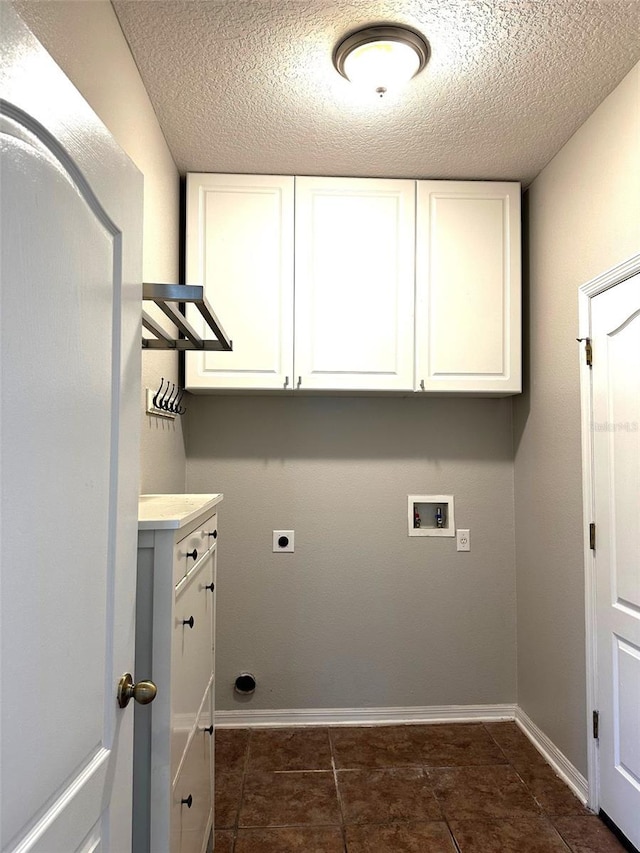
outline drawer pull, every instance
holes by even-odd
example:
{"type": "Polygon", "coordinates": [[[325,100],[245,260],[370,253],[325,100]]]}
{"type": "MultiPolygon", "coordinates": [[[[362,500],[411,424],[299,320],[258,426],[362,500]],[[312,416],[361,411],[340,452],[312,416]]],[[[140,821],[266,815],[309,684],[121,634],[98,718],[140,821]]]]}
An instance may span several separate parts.
{"type": "Polygon", "coordinates": [[[213,725],[208,726],[210,727],[205,727],[201,730],[204,732],[206,732],[210,734],[211,735],[213,735],[214,728],[213,725]]]}
{"type": "Polygon", "coordinates": [[[211,532],[208,532],[208,536],[213,538],[216,539],[218,535],[217,530],[215,530],[211,532]]]}
{"type": "Polygon", "coordinates": [[[181,805],[186,805],[189,809],[192,807],[193,799],[192,795],[190,794],[189,793],[188,797],[181,799],[181,805]]]}
{"type": "Polygon", "coordinates": [[[193,561],[197,560],[198,554],[197,550],[194,547],[194,550],[190,552],[187,552],[186,557],[189,558],[191,557],[195,560],[193,561]]]}
{"type": "Polygon", "coordinates": [[[194,626],[194,619],[192,615],[189,619],[184,619],[182,623],[184,625],[188,625],[192,630],[194,626]]]}
{"type": "Polygon", "coordinates": [[[210,590],[213,592],[215,588],[215,586],[213,582],[204,586],[205,591],[206,590],[210,590]]]}

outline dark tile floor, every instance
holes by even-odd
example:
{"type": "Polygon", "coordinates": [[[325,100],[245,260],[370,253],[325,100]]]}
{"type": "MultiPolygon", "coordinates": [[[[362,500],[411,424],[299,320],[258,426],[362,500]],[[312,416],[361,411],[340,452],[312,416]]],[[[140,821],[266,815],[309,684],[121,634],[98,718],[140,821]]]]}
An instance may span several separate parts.
{"type": "Polygon", "coordinates": [[[221,729],[216,731],[215,853],[488,853],[615,853],[624,849],[598,818],[585,809],[513,722],[490,723],[282,729],[221,729]]]}

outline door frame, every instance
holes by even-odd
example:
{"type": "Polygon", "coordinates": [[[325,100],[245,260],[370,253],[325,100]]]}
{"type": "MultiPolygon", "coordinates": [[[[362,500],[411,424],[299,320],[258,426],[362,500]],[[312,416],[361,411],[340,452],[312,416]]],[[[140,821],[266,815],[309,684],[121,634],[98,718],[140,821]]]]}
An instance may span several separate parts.
{"type": "MultiPolygon", "coordinates": [[[[585,578],[585,617],[587,713],[588,807],[597,813],[599,809],[599,754],[596,741],[592,736],[592,712],[597,709],[598,668],[597,655],[596,563],[595,552],[590,548],[589,527],[595,516],[595,504],[593,466],[592,417],[593,395],[591,367],[587,366],[583,346],[580,346],[580,375],[583,507],[583,539],[585,578]]],[[[640,273],[640,252],[578,287],[579,338],[591,338],[591,299],[614,286],[640,273]]]]}

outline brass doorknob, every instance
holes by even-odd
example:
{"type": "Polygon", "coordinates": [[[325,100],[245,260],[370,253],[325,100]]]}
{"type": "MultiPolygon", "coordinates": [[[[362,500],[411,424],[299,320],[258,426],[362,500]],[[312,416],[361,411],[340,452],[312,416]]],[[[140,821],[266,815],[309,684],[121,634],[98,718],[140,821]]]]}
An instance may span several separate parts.
{"type": "Polygon", "coordinates": [[[153,682],[148,680],[139,682],[134,684],[131,673],[125,673],[118,682],[117,699],[120,708],[125,708],[132,698],[140,704],[145,705],[150,703],[155,699],[157,692],[157,687],[153,682]]]}

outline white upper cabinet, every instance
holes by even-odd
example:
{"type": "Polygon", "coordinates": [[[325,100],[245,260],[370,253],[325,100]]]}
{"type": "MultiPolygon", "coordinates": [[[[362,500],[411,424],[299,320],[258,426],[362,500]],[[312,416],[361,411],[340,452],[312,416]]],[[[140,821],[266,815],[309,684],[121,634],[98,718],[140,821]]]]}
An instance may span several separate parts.
{"type": "Polygon", "coordinates": [[[331,390],[413,390],[415,181],[396,180],[296,177],[295,212],[295,348],[294,365],[296,388],[331,390]]]}
{"type": "MultiPolygon", "coordinates": [[[[186,284],[204,285],[206,297],[229,332],[233,345],[233,352],[188,352],[185,359],[186,387],[193,391],[201,389],[283,389],[293,382],[293,263],[294,177],[210,174],[194,174],[187,175],[186,284]]],[[[188,312],[189,320],[204,335],[204,324],[195,309],[188,312]]]]}
{"type": "Polygon", "coordinates": [[[416,274],[416,390],[501,395],[521,392],[521,282],[520,185],[515,183],[432,181],[418,181],[417,186],[416,274]]]}
{"type": "MultiPolygon", "coordinates": [[[[186,386],[190,391],[213,390],[376,392],[437,392],[500,396],[521,391],[520,184],[514,183],[394,180],[389,179],[190,174],[187,179],[186,283],[204,285],[206,296],[233,340],[233,352],[186,352],[186,386]]],[[[196,310],[188,314],[197,328],[205,330],[196,310]]]]}

